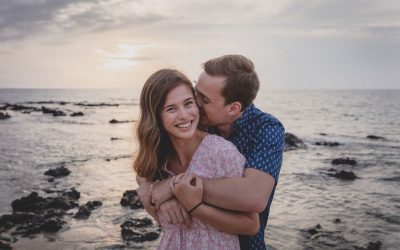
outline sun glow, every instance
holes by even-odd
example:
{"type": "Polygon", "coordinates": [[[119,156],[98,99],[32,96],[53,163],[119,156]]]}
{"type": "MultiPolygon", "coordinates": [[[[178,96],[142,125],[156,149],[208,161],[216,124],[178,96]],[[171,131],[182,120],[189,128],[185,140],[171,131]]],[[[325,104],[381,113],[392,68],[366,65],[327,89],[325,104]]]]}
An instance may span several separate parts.
{"type": "Polygon", "coordinates": [[[95,51],[104,57],[101,64],[102,67],[112,69],[125,69],[130,68],[139,64],[145,59],[140,56],[138,50],[134,44],[126,43],[118,43],[116,52],[110,52],[102,49],[96,48],[95,51]]]}

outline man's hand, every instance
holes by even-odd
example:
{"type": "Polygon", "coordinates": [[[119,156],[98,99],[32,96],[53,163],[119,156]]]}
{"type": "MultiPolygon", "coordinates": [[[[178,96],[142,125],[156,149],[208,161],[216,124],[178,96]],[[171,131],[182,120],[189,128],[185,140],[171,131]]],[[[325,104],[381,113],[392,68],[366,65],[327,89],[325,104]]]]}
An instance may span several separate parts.
{"type": "Polygon", "coordinates": [[[171,187],[175,196],[178,200],[186,209],[188,211],[194,207],[202,201],[203,195],[203,184],[201,178],[192,174],[187,174],[181,175],[176,176],[176,178],[172,180],[171,187]]]}
{"type": "Polygon", "coordinates": [[[185,224],[188,229],[191,225],[191,218],[190,216],[182,205],[174,198],[171,199],[161,204],[159,211],[159,216],[160,220],[166,221],[166,222],[174,224],[185,224]]]}
{"type": "Polygon", "coordinates": [[[154,184],[151,182],[143,182],[136,190],[140,200],[145,210],[155,219],[159,222],[158,219],[157,212],[154,206],[151,205],[152,193],[152,192],[154,188],[154,184]]]}
{"type": "Polygon", "coordinates": [[[162,204],[173,197],[174,196],[169,186],[170,186],[171,177],[170,179],[163,180],[158,183],[154,187],[154,189],[151,196],[151,202],[156,205],[155,206],[156,210],[159,210],[161,205],[162,204]]]}

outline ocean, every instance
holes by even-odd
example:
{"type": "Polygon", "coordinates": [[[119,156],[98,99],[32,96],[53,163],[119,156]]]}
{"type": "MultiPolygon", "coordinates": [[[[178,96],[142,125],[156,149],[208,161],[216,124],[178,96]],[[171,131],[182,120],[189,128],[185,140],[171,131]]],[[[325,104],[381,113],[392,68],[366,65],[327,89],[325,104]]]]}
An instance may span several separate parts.
{"type": "MultiPolygon", "coordinates": [[[[255,102],[256,106],[280,119],[288,133],[294,134],[304,142],[305,147],[285,152],[282,168],[265,235],[269,249],[354,249],[376,243],[383,249],[400,249],[400,90],[261,90],[255,102]],[[351,171],[358,177],[354,180],[343,180],[331,176],[332,169],[351,171]],[[356,160],[356,165],[332,165],[333,158],[348,158],[356,160]],[[324,142],[337,142],[337,146],[316,145],[324,142]],[[380,136],[380,139],[369,139],[368,135],[380,136]]],[[[136,189],[135,174],[132,169],[132,160],[136,147],[133,131],[139,112],[139,93],[128,89],[109,90],[69,89],[0,89],[0,108],[7,103],[39,108],[44,107],[63,111],[67,116],[55,116],[41,112],[1,111],[9,114],[11,118],[0,120],[0,215],[12,213],[11,202],[35,191],[44,197],[52,192],[74,188],[81,193],[79,205],[96,199],[104,204],[93,211],[87,220],[78,220],[67,216],[67,222],[59,232],[38,234],[34,238],[16,237],[17,241],[10,244],[16,249],[153,249],[157,246],[158,240],[141,243],[127,243],[122,239],[120,225],[129,218],[143,218],[147,216],[143,210],[121,207],[120,201],[124,191],[136,189]],[[70,175],[50,182],[44,171],[64,165],[71,171],[70,175]],[[75,112],[82,112],[84,116],[69,116],[75,112]],[[128,122],[120,123],[109,123],[113,119],[128,122]]],[[[8,232],[0,231],[2,237],[9,237],[8,232]]]]}

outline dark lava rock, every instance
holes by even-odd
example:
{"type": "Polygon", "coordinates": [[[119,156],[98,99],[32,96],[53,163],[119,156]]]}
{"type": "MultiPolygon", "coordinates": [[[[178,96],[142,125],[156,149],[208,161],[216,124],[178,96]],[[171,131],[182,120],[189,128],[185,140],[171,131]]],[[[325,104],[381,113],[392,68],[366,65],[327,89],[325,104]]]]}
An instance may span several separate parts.
{"type": "Polygon", "coordinates": [[[381,249],[382,243],[381,241],[370,241],[369,243],[361,247],[357,247],[356,245],[355,249],[358,250],[377,250],[381,249]]]}
{"type": "Polygon", "coordinates": [[[346,180],[353,180],[357,178],[357,177],[352,171],[348,171],[342,170],[340,172],[332,173],[328,173],[328,175],[335,177],[339,179],[346,180]]]}
{"type": "Polygon", "coordinates": [[[136,209],[143,208],[143,207],[142,203],[141,203],[137,193],[136,190],[129,190],[125,191],[121,200],[120,203],[123,206],[128,206],[133,209],[136,209]]]}
{"type": "MultiPolygon", "coordinates": [[[[10,235],[20,235],[23,237],[34,237],[34,235],[43,232],[58,232],[66,222],[62,219],[67,210],[78,206],[78,204],[74,201],[80,198],[80,193],[74,189],[62,192],[55,197],[41,197],[35,192],[33,192],[27,196],[13,201],[11,205],[14,211],[12,214],[4,215],[0,217],[0,229],[9,229],[16,226],[16,228],[10,235]]],[[[93,206],[99,205],[96,202],[93,206]]]]}
{"type": "Polygon", "coordinates": [[[289,133],[285,133],[285,147],[284,151],[294,150],[295,149],[302,148],[306,148],[306,147],[305,143],[293,134],[289,133]]]}
{"type": "Polygon", "coordinates": [[[319,233],[321,228],[322,228],[320,224],[317,224],[315,227],[307,229],[307,231],[311,236],[316,234],[319,233]]]}
{"type": "Polygon", "coordinates": [[[90,210],[93,210],[101,206],[102,206],[102,202],[98,201],[90,201],[85,204],[90,210]]]}
{"type": "Polygon", "coordinates": [[[336,165],[351,165],[353,166],[357,164],[357,161],[353,160],[355,159],[345,158],[336,158],[331,161],[331,164],[336,165]]]}
{"type": "Polygon", "coordinates": [[[108,122],[111,124],[124,123],[135,122],[132,120],[127,120],[119,121],[115,119],[113,119],[108,122]]]}
{"type": "Polygon", "coordinates": [[[65,192],[59,197],[52,197],[44,198],[40,196],[35,192],[33,192],[27,196],[20,199],[15,200],[11,203],[13,211],[30,212],[34,212],[40,210],[53,208],[56,209],[60,209],[67,210],[78,206],[79,205],[73,201],[78,200],[80,196],[79,192],[74,189],[70,190],[72,191],[65,192]]]}
{"type": "Polygon", "coordinates": [[[12,250],[12,248],[10,244],[2,240],[0,240],[0,249],[5,250],[12,250]]]}
{"type": "Polygon", "coordinates": [[[101,107],[102,106],[113,106],[117,107],[120,105],[118,104],[99,103],[93,103],[79,102],[81,103],[76,103],[73,105],[82,106],[93,107],[97,106],[101,107]]]}
{"type": "Polygon", "coordinates": [[[84,205],[79,207],[79,211],[74,215],[74,218],[81,219],[87,219],[90,215],[92,210],[93,210],[101,206],[102,206],[102,202],[98,201],[89,201],[84,205]]]}
{"type": "Polygon", "coordinates": [[[354,249],[353,244],[346,239],[343,235],[343,231],[333,231],[323,230],[321,226],[318,224],[312,228],[306,229],[302,229],[303,234],[305,238],[303,243],[305,247],[301,249],[354,249]]]}
{"type": "Polygon", "coordinates": [[[32,107],[26,106],[15,104],[10,104],[6,103],[1,109],[3,110],[7,110],[8,108],[8,110],[19,111],[40,111],[42,110],[35,107],[32,107]]]}
{"type": "Polygon", "coordinates": [[[33,192],[27,196],[20,199],[18,199],[14,200],[11,204],[13,211],[18,211],[27,212],[36,211],[45,208],[47,201],[46,199],[40,196],[39,196],[37,192],[33,192]]]}
{"type": "Polygon", "coordinates": [[[62,195],[62,197],[68,198],[74,200],[78,200],[80,197],[80,192],[79,192],[73,188],[71,190],[63,192],[62,195]]]}
{"type": "Polygon", "coordinates": [[[315,142],[314,145],[322,146],[326,146],[333,147],[341,145],[341,144],[337,142],[323,141],[317,141],[319,142],[315,142]]]}
{"type": "Polygon", "coordinates": [[[4,113],[0,112],[0,120],[12,118],[11,117],[7,112],[4,113]]]}
{"type": "Polygon", "coordinates": [[[35,234],[42,232],[55,232],[61,229],[63,224],[67,223],[61,219],[65,212],[61,210],[49,209],[47,210],[41,210],[34,213],[29,213],[30,217],[26,220],[22,222],[15,223],[13,226],[18,226],[15,231],[10,234],[14,235],[21,235],[24,237],[30,237],[35,234]]]}
{"type": "Polygon", "coordinates": [[[42,105],[41,110],[44,114],[52,114],[54,116],[66,116],[66,115],[63,111],[47,108],[43,106],[42,105]]]}
{"type": "Polygon", "coordinates": [[[51,169],[45,172],[44,174],[47,175],[55,177],[61,177],[68,176],[71,172],[71,171],[63,166],[53,169],[51,169]]]}
{"type": "Polygon", "coordinates": [[[369,135],[367,136],[365,137],[372,140],[383,140],[386,138],[379,136],[371,135],[369,135]]]}
{"type": "Polygon", "coordinates": [[[74,116],[72,117],[79,116],[84,116],[84,113],[82,112],[75,112],[73,113],[69,116],[74,116]]]}
{"type": "Polygon", "coordinates": [[[124,222],[121,226],[121,234],[124,240],[127,241],[141,242],[148,241],[152,241],[157,239],[160,235],[160,231],[161,231],[159,227],[155,227],[151,220],[148,218],[144,218],[142,219],[138,219],[128,220],[124,222]]]}
{"type": "Polygon", "coordinates": [[[6,214],[1,216],[0,219],[0,228],[6,230],[7,230],[13,227],[17,224],[21,224],[31,220],[34,216],[34,214],[32,213],[27,213],[15,212],[11,214],[6,214]]]}
{"type": "Polygon", "coordinates": [[[71,102],[59,101],[39,101],[37,102],[25,102],[28,104],[54,104],[65,105],[71,102]]]}
{"type": "Polygon", "coordinates": [[[64,221],[59,218],[52,218],[46,221],[42,224],[41,225],[41,230],[45,232],[56,232],[62,228],[63,224],[65,224],[65,221],[64,221]]]}
{"type": "Polygon", "coordinates": [[[78,211],[74,216],[74,218],[79,219],[86,219],[90,216],[91,212],[91,211],[88,207],[84,206],[80,206],[78,211]]]}

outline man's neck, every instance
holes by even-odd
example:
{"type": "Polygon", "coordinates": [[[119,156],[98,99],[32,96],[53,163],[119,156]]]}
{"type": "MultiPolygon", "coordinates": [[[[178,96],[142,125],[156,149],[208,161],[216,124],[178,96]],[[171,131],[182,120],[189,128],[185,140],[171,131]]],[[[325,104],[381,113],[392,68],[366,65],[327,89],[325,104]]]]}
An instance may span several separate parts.
{"type": "Polygon", "coordinates": [[[243,114],[243,112],[240,112],[238,115],[231,117],[231,119],[226,123],[222,125],[217,126],[217,127],[219,131],[219,135],[226,139],[228,139],[230,137],[232,130],[232,126],[234,122],[240,118],[243,114]]]}

